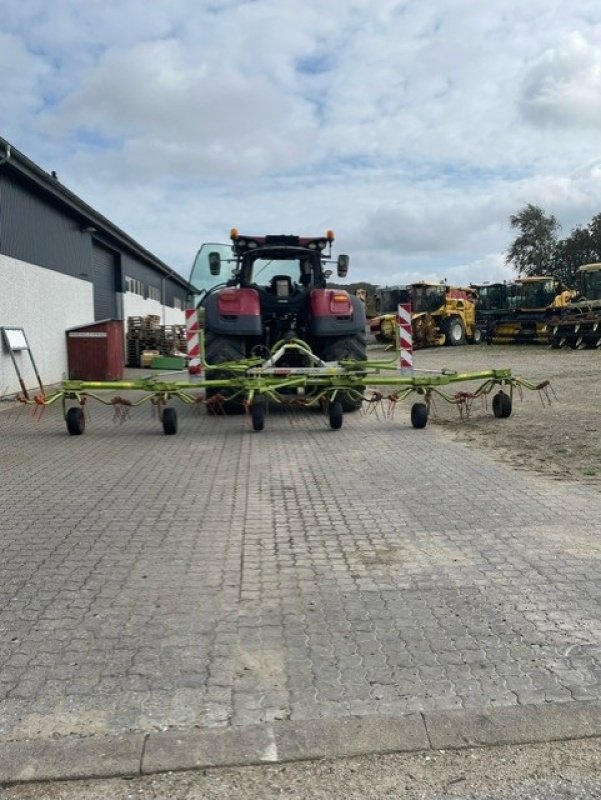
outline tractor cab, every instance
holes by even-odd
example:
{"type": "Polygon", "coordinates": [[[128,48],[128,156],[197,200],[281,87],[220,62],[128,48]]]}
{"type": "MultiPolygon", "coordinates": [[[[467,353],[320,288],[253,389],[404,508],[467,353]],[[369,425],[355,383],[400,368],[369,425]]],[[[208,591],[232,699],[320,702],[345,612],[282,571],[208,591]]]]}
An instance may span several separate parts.
{"type": "Polygon", "coordinates": [[[580,279],[580,294],[589,301],[597,301],[601,300],[601,263],[593,263],[580,266],[578,270],[578,275],[580,279]]]}
{"type": "Polygon", "coordinates": [[[561,287],[556,278],[548,276],[535,276],[533,277],[523,278],[516,280],[517,288],[516,308],[522,310],[543,310],[554,305],[555,299],[561,292],[561,287]]]}
{"type": "MultiPolygon", "coordinates": [[[[324,237],[303,237],[288,235],[242,236],[234,227],[230,233],[233,244],[209,243],[203,244],[197,254],[193,264],[189,281],[201,296],[223,286],[255,289],[268,300],[273,296],[284,302],[311,289],[325,289],[327,280],[333,272],[323,267],[331,258],[331,247],[335,234],[329,230],[324,237]]],[[[347,255],[340,255],[336,261],[338,277],[346,277],[349,260],[347,255]]]]}
{"type": "Polygon", "coordinates": [[[408,287],[408,298],[411,303],[413,313],[432,313],[444,307],[446,299],[447,285],[440,283],[432,284],[425,282],[417,282],[408,287]]]}

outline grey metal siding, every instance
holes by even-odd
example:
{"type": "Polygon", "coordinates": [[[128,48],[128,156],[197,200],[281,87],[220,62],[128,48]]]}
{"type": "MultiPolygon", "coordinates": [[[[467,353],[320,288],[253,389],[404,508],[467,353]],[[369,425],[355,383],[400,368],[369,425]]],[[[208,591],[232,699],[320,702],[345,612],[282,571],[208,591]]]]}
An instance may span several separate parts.
{"type": "MultiPolygon", "coordinates": [[[[164,291],[164,304],[174,308],[174,298],[176,297],[180,299],[181,308],[185,308],[187,294],[185,289],[166,275],[164,276],[142,262],[128,254],[123,254],[121,262],[123,278],[128,277],[136,279],[142,282],[146,287],[151,286],[156,287],[161,293],[161,299],[164,291]]],[[[148,298],[148,293],[146,290],[144,296],[148,298]]]]}
{"type": "MultiPolygon", "coordinates": [[[[188,296],[184,277],[176,274],[172,275],[117,242],[111,228],[95,222],[89,208],[82,209],[82,216],[46,189],[38,186],[27,177],[6,167],[0,171],[0,253],[30,263],[34,264],[94,283],[98,318],[114,317],[120,318],[123,309],[119,307],[120,295],[112,300],[109,295],[125,291],[124,276],[140,280],[145,287],[155,287],[154,297],[159,298],[168,306],[185,308],[188,296]],[[94,249],[97,245],[112,251],[112,267],[108,263],[108,256],[94,256],[94,249]],[[85,226],[94,229],[85,231],[85,226]]],[[[50,189],[68,194],[67,190],[58,182],[51,182],[50,189]]]]}
{"type": "Polygon", "coordinates": [[[93,250],[94,313],[95,320],[114,319],[118,317],[116,290],[118,283],[118,260],[115,252],[95,244],[93,250]]]}
{"type": "Polygon", "coordinates": [[[180,306],[182,309],[186,307],[188,297],[188,293],[184,289],[174,282],[167,280],[165,288],[165,305],[172,307],[176,306],[175,305],[174,299],[178,297],[180,306]]]}
{"type": "Polygon", "coordinates": [[[0,175],[0,253],[11,257],[86,280],[91,281],[91,244],[89,235],[81,232],[79,221],[73,216],[66,214],[10,177],[3,171],[0,175]]]}
{"type": "MultiPolygon", "coordinates": [[[[122,268],[123,278],[128,277],[136,279],[140,281],[147,286],[153,286],[160,290],[161,286],[162,275],[144,263],[128,254],[123,254],[122,259],[122,268]]],[[[144,296],[148,297],[147,291],[144,296]]]]}

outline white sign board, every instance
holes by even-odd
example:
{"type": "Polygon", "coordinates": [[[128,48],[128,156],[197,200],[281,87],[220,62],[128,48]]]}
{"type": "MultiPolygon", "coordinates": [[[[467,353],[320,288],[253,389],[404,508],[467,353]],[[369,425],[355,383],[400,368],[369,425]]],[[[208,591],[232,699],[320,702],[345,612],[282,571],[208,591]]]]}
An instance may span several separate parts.
{"type": "Polygon", "coordinates": [[[6,344],[11,351],[29,350],[23,329],[19,328],[9,328],[3,327],[2,330],[6,344]]]}

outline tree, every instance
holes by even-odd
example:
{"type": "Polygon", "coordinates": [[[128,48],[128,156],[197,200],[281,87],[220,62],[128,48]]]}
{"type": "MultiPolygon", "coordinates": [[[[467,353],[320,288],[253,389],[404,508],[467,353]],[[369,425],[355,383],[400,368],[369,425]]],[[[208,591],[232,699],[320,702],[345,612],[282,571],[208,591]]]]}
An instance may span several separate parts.
{"type": "Polygon", "coordinates": [[[577,271],[580,266],[601,261],[601,214],[597,214],[585,228],[579,226],[572,230],[569,236],[558,243],[556,253],[557,275],[568,285],[576,287],[578,283],[577,271]]]}
{"type": "Polygon", "coordinates": [[[556,233],[561,228],[556,218],[552,215],[546,215],[542,208],[529,204],[516,214],[510,216],[510,224],[512,228],[521,231],[511,245],[506,255],[506,264],[512,264],[518,275],[532,276],[546,274],[552,270],[555,264],[557,241],[556,233]]]}
{"type": "Polygon", "coordinates": [[[575,287],[577,283],[577,271],[580,266],[586,263],[590,263],[598,260],[589,228],[575,227],[567,238],[558,243],[556,253],[556,267],[555,274],[568,286],[575,287]]]}

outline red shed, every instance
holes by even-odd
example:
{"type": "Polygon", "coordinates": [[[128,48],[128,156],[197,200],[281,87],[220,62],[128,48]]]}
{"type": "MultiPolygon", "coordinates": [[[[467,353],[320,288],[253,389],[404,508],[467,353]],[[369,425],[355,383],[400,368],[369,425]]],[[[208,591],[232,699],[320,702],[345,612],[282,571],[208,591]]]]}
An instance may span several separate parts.
{"type": "Polygon", "coordinates": [[[122,380],[124,367],[124,329],[122,320],[108,319],[66,330],[69,380],[106,381],[122,380]]]}

